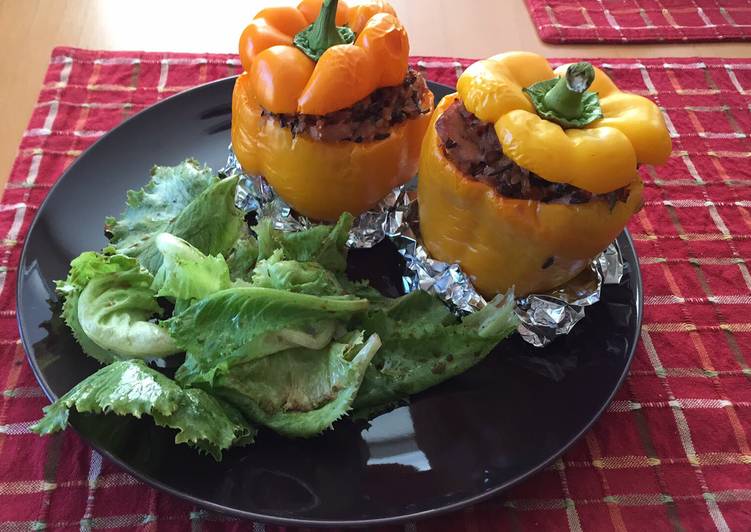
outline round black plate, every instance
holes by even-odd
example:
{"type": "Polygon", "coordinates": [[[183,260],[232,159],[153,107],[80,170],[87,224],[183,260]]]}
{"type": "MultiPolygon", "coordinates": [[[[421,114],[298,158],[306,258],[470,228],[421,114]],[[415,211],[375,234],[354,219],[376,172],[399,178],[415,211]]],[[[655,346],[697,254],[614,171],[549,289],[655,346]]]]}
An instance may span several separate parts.
{"type": "MultiPolygon", "coordinates": [[[[375,418],[370,427],[345,420],[318,438],[290,441],[263,430],[254,446],[229,451],[221,464],[173,442],[173,434],[143,419],[75,415],[70,418],[77,432],[102,454],[147,483],[208,508],[257,520],[285,524],[322,525],[372,524],[419,518],[479,501],[522,480],[549,463],[582,435],[603,411],[628,371],[641,321],[641,279],[631,239],[624,233],[619,240],[631,273],[621,286],[605,288],[603,301],[588,310],[586,319],[569,335],[543,350],[531,348],[516,336],[502,343],[482,364],[460,376],[413,398],[411,404],[375,418]]],[[[98,368],[96,362],[84,356],[55,311],[53,281],[65,277],[71,260],[84,251],[104,247],[103,222],[105,216],[122,212],[126,190],[144,186],[152,164],[175,165],[190,155],[218,170],[225,161],[229,139],[231,90],[235,79],[223,79],[174,96],[127,120],[81,155],[49,193],[28,234],[19,269],[17,293],[19,326],[29,362],[47,396],[53,400],[98,368]]],[[[392,291],[399,283],[399,265],[393,250],[384,242],[373,250],[352,253],[351,273],[370,278],[380,287],[392,291]]],[[[449,92],[449,87],[430,85],[439,98],[449,92]]]]}

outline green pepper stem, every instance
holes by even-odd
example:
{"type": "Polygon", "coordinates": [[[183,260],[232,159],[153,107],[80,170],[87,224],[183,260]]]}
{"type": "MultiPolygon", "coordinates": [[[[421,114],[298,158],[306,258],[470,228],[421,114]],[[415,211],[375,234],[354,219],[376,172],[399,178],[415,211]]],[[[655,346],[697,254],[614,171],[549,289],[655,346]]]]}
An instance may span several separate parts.
{"type": "Polygon", "coordinates": [[[585,92],[593,82],[595,75],[594,69],[590,63],[580,62],[569,66],[564,76],[547,92],[543,98],[544,103],[547,108],[568,119],[574,119],[580,117],[583,111],[582,99],[585,92]]]}
{"type": "Polygon", "coordinates": [[[346,43],[339,32],[336,25],[336,16],[338,4],[338,0],[324,0],[321,9],[317,18],[312,24],[309,32],[307,36],[310,48],[314,50],[325,50],[332,46],[346,43]]]}

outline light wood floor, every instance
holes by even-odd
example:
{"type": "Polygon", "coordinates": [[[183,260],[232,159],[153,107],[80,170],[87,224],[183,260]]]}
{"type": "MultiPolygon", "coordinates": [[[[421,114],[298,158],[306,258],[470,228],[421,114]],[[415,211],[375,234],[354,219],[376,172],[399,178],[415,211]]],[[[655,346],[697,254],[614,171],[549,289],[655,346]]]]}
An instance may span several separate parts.
{"type": "MultiPolygon", "coordinates": [[[[0,95],[0,114],[4,122],[0,130],[0,189],[4,186],[22,134],[28,122],[53,47],[59,45],[101,49],[202,52],[235,52],[238,35],[255,12],[263,6],[289,4],[290,0],[0,0],[0,95]]],[[[518,49],[538,52],[553,57],[601,57],[708,56],[751,57],[751,43],[651,45],[583,45],[553,46],[542,43],[538,38],[522,0],[391,0],[409,32],[413,54],[465,57],[484,57],[501,51],[518,49]]]]}

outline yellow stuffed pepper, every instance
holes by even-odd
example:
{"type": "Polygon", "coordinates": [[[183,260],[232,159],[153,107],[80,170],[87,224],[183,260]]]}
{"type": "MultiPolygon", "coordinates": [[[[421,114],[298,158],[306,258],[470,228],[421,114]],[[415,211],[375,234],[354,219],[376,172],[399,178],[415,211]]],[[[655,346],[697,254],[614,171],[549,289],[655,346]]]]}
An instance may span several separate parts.
{"type": "Polygon", "coordinates": [[[333,221],[346,211],[356,215],[374,206],[393,188],[411,178],[417,171],[421,142],[433,109],[433,97],[421,75],[408,67],[409,44],[407,34],[390,5],[382,0],[371,0],[352,6],[333,0],[303,0],[298,7],[274,7],[261,10],[240,37],[240,55],[245,71],[237,80],[233,94],[232,145],[245,172],[265,177],[279,195],[295,210],[316,220],[333,221]]]}
{"type": "Polygon", "coordinates": [[[621,92],[603,72],[588,63],[569,64],[554,71],[543,57],[530,53],[510,52],[472,64],[458,79],[457,92],[444,98],[437,107],[422,146],[418,190],[420,222],[424,242],[433,257],[446,262],[459,262],[482,294],[489,297],[514,287],[518,295],[543,291],[561,285],[576,276],[622,231],[631,216],[641,208],[643,186],[637,171],[638,164],[664,164],[671,152],[671,141],[659,108],[642,96],[621,92]]]}

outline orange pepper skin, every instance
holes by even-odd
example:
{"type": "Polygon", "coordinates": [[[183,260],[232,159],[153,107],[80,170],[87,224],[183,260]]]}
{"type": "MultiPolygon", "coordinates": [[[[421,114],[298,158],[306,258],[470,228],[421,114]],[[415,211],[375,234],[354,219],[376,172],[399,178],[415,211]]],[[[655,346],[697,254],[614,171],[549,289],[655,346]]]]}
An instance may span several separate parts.
{"type": "Polygon", "coordinates": [[[368,21],[378,13],[387,13],[396,17],[396,13],[391,5],[387,2],[383,0],[368,0],[349,7],[347,21],[348,25],[356,34],[360,34],[363,30],[368,21]]]}
{"type": "MultiPolygon", "coordinates": [[[[301,83],[300,74],[308,69],[300,65],[301,61],[296,59],[293,74],[286,72],[287,63],[266,57],[263,68],[253,69],[253,64],[265,50],[279,45],[292,48],[294,36],[315,20],[321,10],[322,0],[304,0],[296,7],[274,7],[261,10],[242,33],[239,42],[239,53],[244,70],[257,77],[256,87],[269,82],[277,89],[292,79],[296,82],[284,89],[284,96],[278,98],[280,107],[291,113],[289,103],[293,94],[297,94],[297,113],[324,114],[349,107],[378,88],[398,85],[404,80],[408,67],[409,46],[408,35],[396,16],[393,7],[383,0],[366,0],[350,9],[343,0],[337,3],[336,22],[339,26],[349,23],[358,36],[354,44],[333,46],[325,51],[308,74],[308,83],[301,83]]],[[[258,95],[262,105],[275,100],[270,91],[259,91],[258,95]]],[[[277,59],[283,55],[276,53],[277,59]]]]}
{"type": "MultiPolygon", "coordinates": [[[[271,26],[288,35],[293,36],[310,24],[301,10],[290,6],[282,7],[271,7],[263,9],[256,14],[254,18],[264,20],[271,26]]],[[[318,2],[318,6],[315,15],[317,16],[322,2],[318,2]]]]}
{"type": "Polygon", "coordinates": [[[394,86],[402,82],[408,67],[409,45],[408,37],[401,24],[394,15],[383,12],[370,17],[362,30],[358,35],[355,45],[365,50],[370,57],[376,57],[379,64],[380,78],[374,82],[379,86],[394,86]]]}
{"type": "Polygon", "coordinates": [[[514,287],[517,295],[544,291],[567,282],[583,270],[595,255],[604,249],[622,231],[629,219],[641,207],[643,185],[636,174],[630,185],[630,193],[626,202],[617,202],[612,211],[606,201],[593,201],[583,204],[567,205],[506,198],[496,193],[486,184],[470,179],[463,174],[444,156],[435,127],[436,120],[458,96],[454,94],[446,97],[438,105],[423,142],[419,169],[418,196],[421,233],[425,244],[432,257],[449,263],[458,262],[471,277],[476,288],[487,298],[514,287]]]}
{"type": "MultiPolygon", "coordinates": [[[[297,8],[304,16],[309,24],[313,23],[318,16],[324,0],[302,0],[297,8]]],[[[335,20],[337,25],[341,26],[347,23],[349,15],[349,6],[344,2],[340,1],[338,4],[335,20]]]]}
{"type": "Polygon", "coordinates": [[[286,34],[270,25],[264,19],[254,19],[243,31],[239,40],[239,53],[243,67],[245,71],[250,71],[253,57],[262,51],[270,47],[278,45],[292,46],[292,36],[286,34]]]}
{"type": "MultiPolygon", "coordinates": [[[[395,127],[387,139],[362,143],[345,142],[331,143],[318,142],[301,135],[293,137],[289,129],[282,128],[276,121],[263,117],[248,74],[242,74],[237,80],[233,94],[232,117],[232,143],[234,151],[246,172],[257,175],[263,175],[281,197],[297,211],[315,220],[334,221],[345,211],[357,215],[372,207],[394,187],[409,180],[416,173],[420,152],[421,141],[430,119],[429,113],[404,122],[395,127]]],[[[432,107],[432,94],[427,93],[423,105],[432,107]]]]}
{"type": "Polygon", "coordinates": [[[315,63],[298,49],[290,46],[274,46],[261,52],[254,60],[250,71],[249,78],[254,86],[254,91],[261,106],[270,112],[282,114],[287,113],[292,114],[297,112],[298,102],[298,96],[307,83],[314,69],[315,63]]]}
{"type": "Polygon", "coordinates": [[[350,45],[337,45],[329,48],[323,53],[298,99],[298,111],[305,114],[322,115],[341,109],[341,94],[347,94],[348,99],[352,99],[354,103],[364,98],[373,91],[371,87],[376,84],[374,63],[375,58],[363,48],[350,45]]]}

